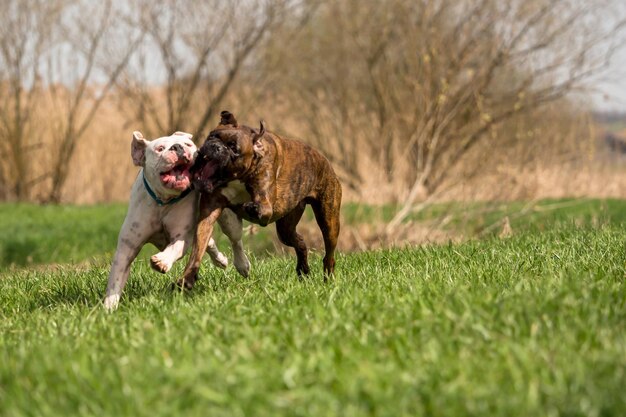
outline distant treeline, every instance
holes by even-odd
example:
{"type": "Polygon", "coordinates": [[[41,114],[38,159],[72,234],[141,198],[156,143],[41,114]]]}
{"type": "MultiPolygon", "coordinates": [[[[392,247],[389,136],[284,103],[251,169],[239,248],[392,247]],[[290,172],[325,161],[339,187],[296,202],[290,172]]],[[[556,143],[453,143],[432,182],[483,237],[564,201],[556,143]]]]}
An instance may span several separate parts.
{"type": "Polygon", "coordinates": [[[593,112],[593,118],[596,122],[604,124],[610,124],[620,122],[626,123],[626,112],[620,111],[599,111],[601,112],[595,111],[597,112],[593,112]]]}

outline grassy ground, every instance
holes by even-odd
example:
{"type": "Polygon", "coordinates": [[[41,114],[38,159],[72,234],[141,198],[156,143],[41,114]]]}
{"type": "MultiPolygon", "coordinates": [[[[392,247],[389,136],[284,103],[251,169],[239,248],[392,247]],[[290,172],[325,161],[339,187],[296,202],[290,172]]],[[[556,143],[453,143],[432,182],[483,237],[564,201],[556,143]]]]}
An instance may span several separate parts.
{"type": "MultiPolygon", "coordinates": [[[[108,263],[97,256],[88,268],[20,269],[0,279],[0,416],[106,415],[343,416],[461,415],[534,416],[622,416],[626,414],[626,294],[624,228],[619,216],[601,217],[593,205],[593,213],[582,210],[581,221],[558,215],[550,227],[529,223],[509,239],[486,238],[459,244],[340,255],[336,279],[324,285],[319,256],[312,257],[313,276],[298,282],[292,258],[254,258],[252,278],[243,280],[231,268],[224,272],[205,264],[198,287],[189,295],[172,294],[167,288],[183,265],[166,277],[155,273],[142,261],[135,263],[120,309],[111,315],[99,308],[108,272],[108,263]]],[[[87,242],[92,236],[89,229],[79,242],[87,242]]],[[[570,204],[558,210],[573,210],[570,204]]]]}
{"type": "Polygon", "coordinates": [[[0,262],[0,267],[33,265],[32,264],[79,262],[114,251],[118,233],[126,212],[126,205],[114,205],[87,207],[57,206],[40,206],[28,204],[0,204],[0,262]]]}
{"type": "MultiPolygon", "coordinates": [[[[126,205],[118,204],[95,206],[40,206],[25,204],[0,204],[0,268],[0,275],[2,269],[55,263],[60,264],[101,261],[109,261],[115,249],[118,234],[126,212],[126,205]]],[[[439,219],[445,220],[445,227],[470,238],[476,236],[482,237],[497,234],[499,222],[504,216],[509,216],[513,229],[517,231],[538,231],[563,226],[579,226],[620,225],[626,223],[626,201],[620,200],[579,199],[575,200],[545,200],[530,204],[521,202],[496,204],[477,203],[467,204],[435,204],[412,216],[407,220],[429,222],[439,219]]],[[[392,218],[395,208],[390,206],[376,207],[346,203],[342,209],[343,223],[349,225],[367,222],[387,222],[392,218]]],[[[244,236],[244,244],[248,250],[262,257],[275,253],[272,237],[275,233],[273,225],[266,228],[258,228],[255,236],[244,236]]],[[[139,259],[146,259],[157,251],[149,244],[141,253],[139,259]]],[[[217,230],[219,248],[227,251],[228,244],[217,230]]],[[[312,214],[308,208],[304,218],[313,222],[312,214]]]]}
{"type": "MultiPolygon", "coordinates": [[[[49,264],[74,264],[83,262],[94,263],[101,261],[110,261],[116,247],[118,234],[126,214],[127,206],[123,204],[112,204],[96,206],[40,206],[29,204],[0,204],[0,228],[3,232],[0,236],[0,275],[2,269],[49,264]]],[[[274,248],[269,234],[274,232],[268,228],[261,231],[260,236],[253,239],[246,238],[246,248],[261,255],[274,248]]],[[[158,250],[148,244],[140,254],[139,259],[147,259],[158,250]]],[[[226,250],[229,245],[218,229],[216,233],[219,237],[220,248],[226,250]]]]}

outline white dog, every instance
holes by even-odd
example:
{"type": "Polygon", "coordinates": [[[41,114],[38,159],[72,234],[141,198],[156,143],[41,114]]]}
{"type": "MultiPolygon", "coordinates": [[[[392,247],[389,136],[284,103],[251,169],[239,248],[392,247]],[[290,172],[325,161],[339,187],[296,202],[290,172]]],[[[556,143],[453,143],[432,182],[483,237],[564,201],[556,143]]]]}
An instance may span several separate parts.
{"type": "MultiPolygon", "coordinates": [[[[133,132],[131,153],[134,164],[143,168],[140,172],[132,188],[128,211],[119,235],[117,248],[113,259],[103,306],[110,310],[117,308],[124,287],[128,278],[131,264],[144,244],[150,242],[162,251],[151,257],[151,267],[162,273],[168,272],[175,261],[181,258],[193,240],[197,220],[198,192],[191,189],[191,178],[189,170],[193,164],[197,149],[191,138],[191,134],[180,132],[150,141],[146,140],[140,132],[133,132]]],[[[222,230],[229,237],[233,250],[235,267],[241,275],[248,276],[250,264],[243,250],[241,220],[231,211],[227,209],[222,214],[218,221],[222,230]]],[[[207,250],[214,264],[224,269],[227,265],[229,260],[218,250],[212,237],[207,250]]]]}

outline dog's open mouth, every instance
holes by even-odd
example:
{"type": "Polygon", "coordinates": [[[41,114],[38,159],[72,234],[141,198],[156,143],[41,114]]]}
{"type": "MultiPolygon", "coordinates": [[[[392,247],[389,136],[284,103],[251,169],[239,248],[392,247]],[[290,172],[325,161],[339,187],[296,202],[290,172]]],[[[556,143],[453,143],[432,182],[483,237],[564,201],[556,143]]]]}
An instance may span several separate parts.
{"type": "Polygon", "coordinates": [[[191,176],[190,172],[191,164],[180,163],[176,165],[171,169],[160,173],[160,178],[163,185],[167,188],[173,189],[179,191],[183,191],[187,189],[191,184],[191,176]]]}
{"type": "Polygon", "coordinates": [[[195,188],[201,191],[208,192],[212,192],[217,186],[217,178],[216,174],[220,166],[219,162],[215,160],[204,160],[201,166],[197,167],[198,163],[195,168],[196,169],[193,175],[193,183],[195,188]]]}

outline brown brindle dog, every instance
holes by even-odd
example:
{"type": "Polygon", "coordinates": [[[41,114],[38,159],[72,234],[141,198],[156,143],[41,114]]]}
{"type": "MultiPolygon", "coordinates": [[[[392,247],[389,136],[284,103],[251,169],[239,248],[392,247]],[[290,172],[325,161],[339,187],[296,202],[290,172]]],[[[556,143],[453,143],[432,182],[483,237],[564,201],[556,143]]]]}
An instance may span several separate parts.
{"type": "Polygon", "coordinates": [[[265,123],[261,121],[259,130],[239,125],[231,112],[222,111],[219,125],[209,135],[203,146],[199,150],[192,171],[194,185],[201,193],[198,225],[190,258],[182,277],[178,282],[178,286],[191,289],[196,281],[202,255],[212,234],[213,225],[225,207],[231,209],[240,217],[263,226],[275,222],[278,236],[281,242],[295,249],[297,260],[297,275],[308,274],[307,247],[301,235],[296,232],[296,226],[300,220],[307,204],[311,205],[323,236],[325,251],[323,262],[325,277],[333,273],[335,264],[334,255],[340,228],[341,185],[328,160],[312,147],[299,141],[284,138],[265,130],[265,123]]]}

